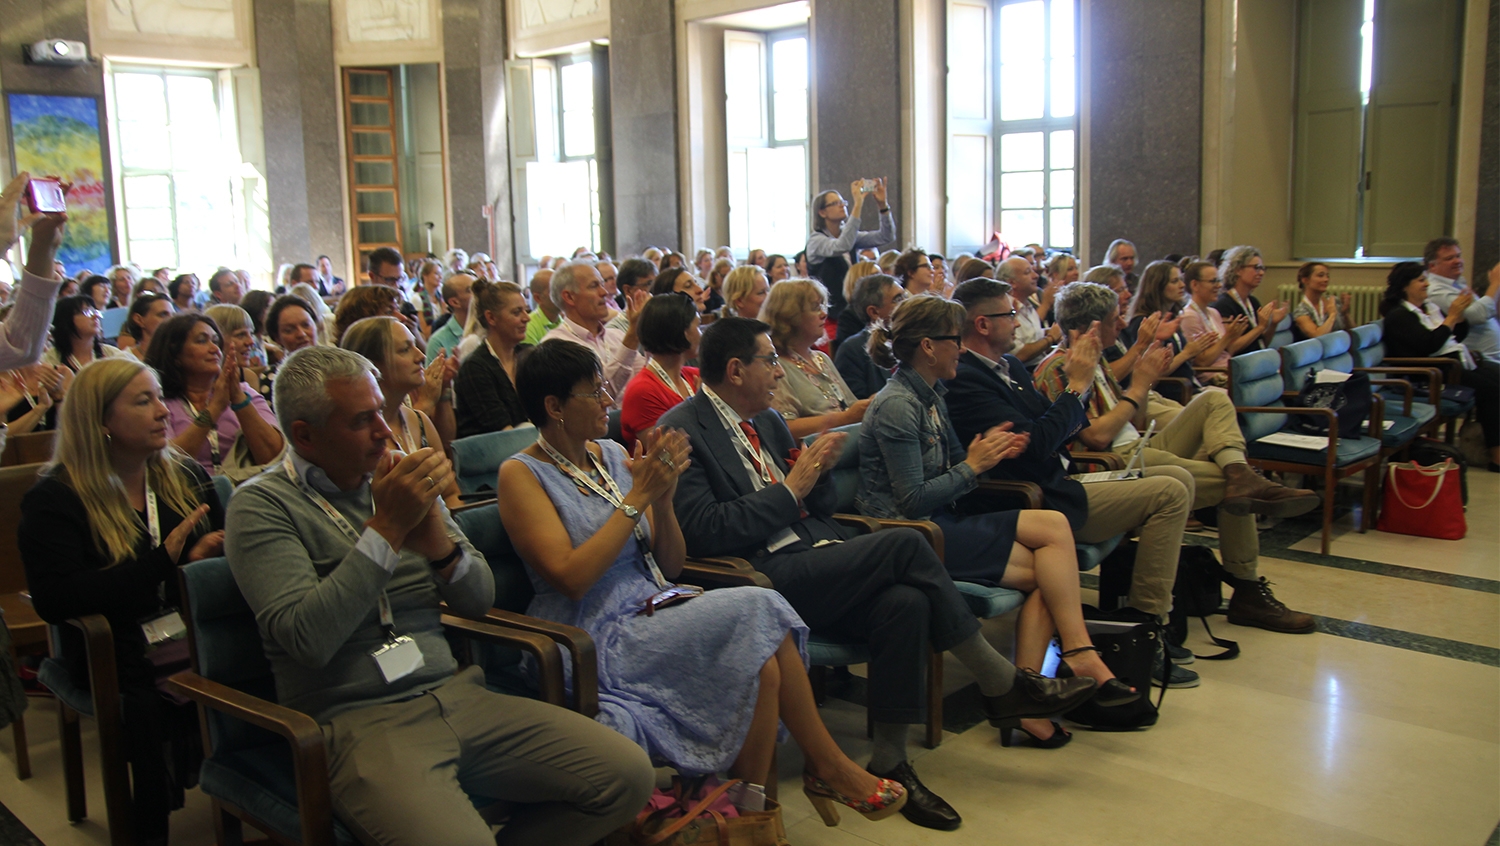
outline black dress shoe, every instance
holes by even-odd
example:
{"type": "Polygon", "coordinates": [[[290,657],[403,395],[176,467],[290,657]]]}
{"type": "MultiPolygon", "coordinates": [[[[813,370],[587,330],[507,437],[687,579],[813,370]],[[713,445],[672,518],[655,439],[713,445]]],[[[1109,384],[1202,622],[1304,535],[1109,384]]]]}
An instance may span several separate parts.
{"type": "Polygon", "coordinates": [[[900,811],[911,823],[924,827],[946,831],[956,830],[963,820],[953,807],[943,799],[930,791],[919,779],[909,761],[904,761],[891,771],[882,774],[869,769],[872,775],[900,783],[906,789],[907,801],[900,811]]]}
{"type": "Polygon", "coordinates": [[[1020,718],[1055,716],[1092,697],[1096,684],[1095,680],[1086,677],[1070,678],[1047,678],[1029,670],[1018,669],[1014,685],[1010,691],[999,696],[983,696],[986,716],[992,726],[1003,729],[1014,728],[1020,718]]]}

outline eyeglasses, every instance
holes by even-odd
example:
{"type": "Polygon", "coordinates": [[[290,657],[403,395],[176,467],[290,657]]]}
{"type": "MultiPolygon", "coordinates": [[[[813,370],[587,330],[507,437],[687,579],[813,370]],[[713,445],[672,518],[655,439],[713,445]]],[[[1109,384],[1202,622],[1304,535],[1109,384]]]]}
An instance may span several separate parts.
{"type": "Polygon", "coordinates": [[[767,362],[772,369],[780,366],[780,358],[778,354],[773,353],[766,355],[757,355],[751,356],[751,360],[763,360],[767,362]]]}
{"type": "Polygon", "coordinates": [[[928,336],[929,339],[935,341],[951,341],[957,343],[961,342],[961,335],[954,334],[952,335],[942,335],[928,336]]]}
{"type": "Polygon", "coordinates": [[[394,276],[378,275],[375,277],[385,284],[394,287],[407,278],[404,272],[394,276]]]}
{"type": "Polygon", "coordinates": [[[1265,272],[1266,268],[1264,264],[1260,264],[1256,265],[1247,265],[1246,268],[1252,270],[1261,272],[1265,272]]]}
{"type": "Polygon", "coordinates": [[[614,396],[607,383],[602,383],[596,390],[588,393],[570,393],[569,396],[573,398],[584,398],[593,400],[595,402],[600,402],[605,399],[614,400],[614,396]]]}
{"type": "Polygon", "coordinates": [[[1007,318],[1014,320],[1018,314],[1017,309],[1005,312],[990,313],[979,315],[982,317],[989,319],[1007,318]]]}

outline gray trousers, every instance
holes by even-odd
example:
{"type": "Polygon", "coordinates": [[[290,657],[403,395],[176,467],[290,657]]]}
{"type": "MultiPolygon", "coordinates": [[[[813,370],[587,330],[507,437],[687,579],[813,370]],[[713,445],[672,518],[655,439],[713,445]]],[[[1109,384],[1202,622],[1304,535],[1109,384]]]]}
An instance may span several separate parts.
{"type": "Polygon", "coordinates": [[[443,844],[447,846],[492,846],[497,843],[560,846],[591,844],[633,820],[646,803],[654,787],[654,772],[645,752],[622,735],[579,714],[535,700],[506,696],[486,690],[481,669],[469,666],[437,689],[405,702],[363,708],[338,715],[321,727],[328,747],[333,812],[363,844],[443,844]],[[469,792],[518,804],[496,838],[467,797],[469,792]]]}

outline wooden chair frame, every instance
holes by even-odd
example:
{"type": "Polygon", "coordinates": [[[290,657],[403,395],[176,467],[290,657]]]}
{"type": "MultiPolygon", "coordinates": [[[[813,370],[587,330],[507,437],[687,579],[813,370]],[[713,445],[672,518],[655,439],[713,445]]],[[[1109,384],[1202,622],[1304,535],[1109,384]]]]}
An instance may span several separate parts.
{"type": "MultiPolygon", "coordinates": [[[[100,765],[105,799],[107,824],[111,846],[127,846],[135,842],[131,784],[124,745],[121,705],[112,629],[106,617],[97,614],[68,620],[67,624],[79,629],[84,638],[91,695],[99,742],[100,765]]],[[[57,701],[59,734],[65,785],[66,810],[68,821],[75,824],[87,816],[87,807],[79,713],[65,703],[61,697],[54,697],[57,701]]],[[[52,643],[49,650],[54,659],[60,658],[59,645],[52,643]]]]}

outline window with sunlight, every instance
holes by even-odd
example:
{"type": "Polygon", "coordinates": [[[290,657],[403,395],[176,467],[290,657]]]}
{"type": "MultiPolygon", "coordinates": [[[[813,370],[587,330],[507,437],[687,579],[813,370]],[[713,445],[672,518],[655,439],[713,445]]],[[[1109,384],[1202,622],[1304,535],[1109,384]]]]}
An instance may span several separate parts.
{"type": "Polygon", "coordinates": [[[808,222],[808,40],[805,30],[796,29],[767,33],[729,31],[725,33],[726,136],[728,153],[728,192],[731,251],[744,259],[752,248],[791,256],[806,242],[808,222]]]}
{"type": "Polygon", "coordinates": [[[601,246],[598,172],[595,157],[594,92],[594,65],[585,57],[563,57],[551,62],[536,62],[533,74],[537,160],[526,163],[529,254],[533,257],[570,255],[580,246],[597,252],[601,246]]]}
{"type": "Polygon", "coordinates": [[[113,140],[122,217],[120,229],[123,258],[146,268],[169,267],[206,276],[219,266],[247,266],[248,260],[242,209],[237,209],[237,194],[233,180],[241,168],[237,139],[221,114],[232,115],[232,104],[220,102],[224,94],[215,71],[117,66],[111,74],[112,92],[113,140]]]}

